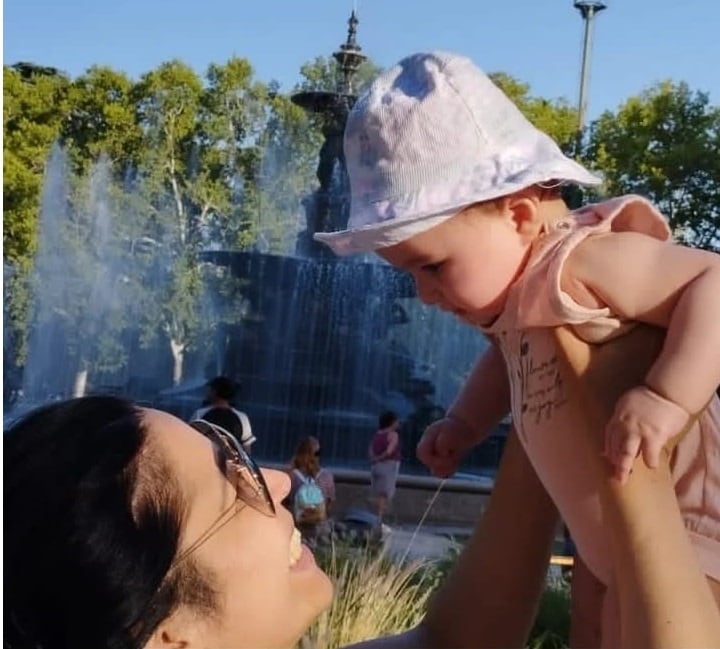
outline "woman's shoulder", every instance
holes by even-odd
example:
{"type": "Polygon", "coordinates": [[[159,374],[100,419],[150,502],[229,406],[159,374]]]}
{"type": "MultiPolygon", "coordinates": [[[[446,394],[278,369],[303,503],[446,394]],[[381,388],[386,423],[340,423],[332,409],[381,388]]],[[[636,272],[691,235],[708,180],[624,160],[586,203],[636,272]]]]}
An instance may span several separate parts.
{"type": "Polygon", "coordinates": [[[321,468],[315,477],[315,480],[319,483],[324,483],[329,484],[334,483],[334,476],[331,470],[325,468],[321,468]]]}

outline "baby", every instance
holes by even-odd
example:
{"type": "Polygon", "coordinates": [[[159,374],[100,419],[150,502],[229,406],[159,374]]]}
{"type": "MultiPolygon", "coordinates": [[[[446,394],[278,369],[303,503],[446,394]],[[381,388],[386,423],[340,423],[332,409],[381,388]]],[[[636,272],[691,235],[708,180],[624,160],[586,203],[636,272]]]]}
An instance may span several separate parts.
{"type": "Polygon", "coordinates": [[[571,531],[581,557],[598,580],[611,586],[611,571],[597,490],[581,462],[551,329],[569,324],[583,340],[596,344],[624,334],[634,323],[643,322],[667,329],[664,347],[642,383],[623,395],[606,430],[605,451],[620,481],[626,480],[638,453],[649,467],[657,466],[666,443],[686,427],[692,415],[700,415],[672,453],[671,468],[678,502],[697,557],[719,602],[720,592],[720,404],[714,394],[720,379],[720,256],[673,244],[667,222],[647,200],[626,195],[570,213],[558,193],[562,184],[595,185],[601,181],[564,154],[548,136],[534,128],[489,78],[466,58],[439,52],[412,55],[379,77],[351,111],[345,133],[345,154],[353,193],[348,231],[315,235],[340,255],[375,251],[394,266],[413,274],[420,298],[479,328],[493,341],[445,418],[427,430],[417,453],[436,475],[452,475],[465,451],[481,441],[508,411],[531,463],[571,531]]]}

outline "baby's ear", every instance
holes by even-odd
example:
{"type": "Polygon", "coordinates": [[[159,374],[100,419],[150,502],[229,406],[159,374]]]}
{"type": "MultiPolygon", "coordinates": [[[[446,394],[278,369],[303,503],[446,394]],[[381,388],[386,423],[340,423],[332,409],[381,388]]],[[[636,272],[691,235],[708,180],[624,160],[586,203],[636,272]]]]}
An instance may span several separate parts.
{"type": "Polygon", "coordinates": [[[515,194],[505,198],[505,208],[509,213],[515,224],[516,231],[523,237],[531,241],[535,239],[542,229],[543,220],[540,211],[540,202],[535,195],[527,194],[515,194]]]}

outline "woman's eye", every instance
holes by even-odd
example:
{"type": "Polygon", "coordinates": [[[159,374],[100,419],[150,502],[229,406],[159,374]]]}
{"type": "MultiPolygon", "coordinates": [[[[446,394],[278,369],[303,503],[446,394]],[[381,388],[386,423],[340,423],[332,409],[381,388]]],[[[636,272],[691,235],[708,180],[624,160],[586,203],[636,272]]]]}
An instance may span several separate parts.
{"type": "Polygon", "coordinates": [[[427,272],[434,273],[438,272],[440,269],[442,265],[439,261],[438,263],[436,263],[426,264],[422,266],[422,270],[427,272]]]}

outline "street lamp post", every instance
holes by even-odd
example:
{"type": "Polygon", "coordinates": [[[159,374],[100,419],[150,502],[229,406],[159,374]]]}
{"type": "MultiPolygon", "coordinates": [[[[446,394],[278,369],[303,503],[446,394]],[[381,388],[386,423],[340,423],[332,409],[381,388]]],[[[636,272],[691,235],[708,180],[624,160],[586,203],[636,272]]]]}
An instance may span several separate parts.
{"type": "Polygon", "coordinates": [[[578,154],[582,138],[582,135],[585,123],[587,104],[587,90],[592,44],[593,24],[596,14],[607,8],[606,4],[598,0],[575,0],[574,7],[580,11],[584,24],[584,38],[580,87],[578,106],[578,154]]]}

